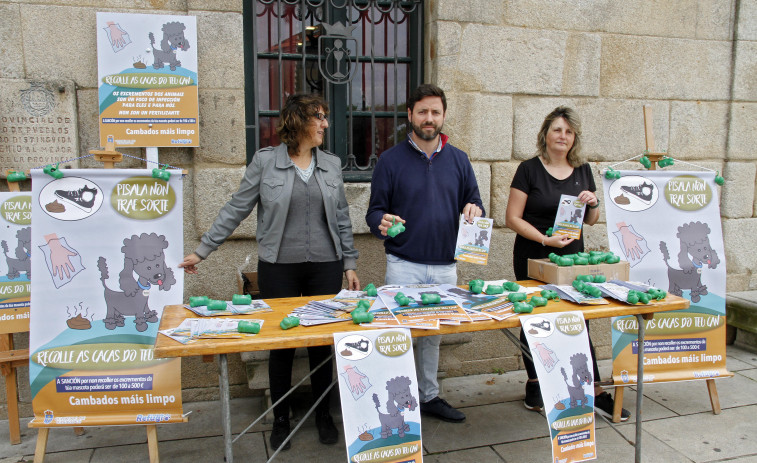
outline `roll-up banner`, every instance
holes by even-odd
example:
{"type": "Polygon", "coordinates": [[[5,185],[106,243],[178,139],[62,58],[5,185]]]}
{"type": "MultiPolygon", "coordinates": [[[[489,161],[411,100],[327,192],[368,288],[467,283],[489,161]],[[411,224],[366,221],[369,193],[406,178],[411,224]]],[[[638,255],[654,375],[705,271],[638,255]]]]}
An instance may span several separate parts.
{"type": "Polygon", "coordinates": [[[150,169],[107,169],[61,170],[65,176],[56,179],[35,168],[32,172],[32,265],[30,357],[29,372],[34,417],[31,427],[149,424],[182,421],[180,359],[153,359],[153,347],[164,305],[181,303],[183,296],[183,272],[174,270],[183,257],[183,219],[181,171],[171,169],[169,181],[152,178],[150,169]]]}
{"type": "MultiPolygon", "coordinates": [[[[692,305],[686,310],[657,314],[645,323],[646,337],[644,349],[644,382],[656,382],[716,378],[730,375],[726,368],[725,321],[726,266],[717,187],[714,172],[660,171],[620,171],[622,177],[613,180],[603,179],[610,250],[626,259],[630,264],[630,280],[650,285],[690,300],[692,305]]],[[[612,319],[613,374],[615,383],[620,385],[637,383],[637,322],[635,317],[617,317],[612,319]]]]}

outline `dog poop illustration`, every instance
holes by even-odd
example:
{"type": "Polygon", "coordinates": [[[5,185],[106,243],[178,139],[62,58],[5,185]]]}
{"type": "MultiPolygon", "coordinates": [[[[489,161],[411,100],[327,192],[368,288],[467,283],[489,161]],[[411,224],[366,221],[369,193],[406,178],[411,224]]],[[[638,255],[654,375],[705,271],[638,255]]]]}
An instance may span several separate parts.
{"type": "Polygon", "coordinates": [[[82,314],[79,314],[72,318],[69,318],[66,322],[69,328],[73,329],[82,330],[91,329],[91,322],[87,319],[82,316],[82,314]]]}
{"type": "Polygon", "coordinates": [[[373,435],[370,433],[366,431],[361,434],[357,437],[362,441],[369,441],[373,440],[373,435]]]}
{"type": "Polygon", "coordinates": [[[346,349],[342,351],[341,350],[340,354],[345,357],[353,355],[350,349],[346,349]]]}
{"type": "Polygon", "coordinates": [[[613,198],[615,203],[621,205],[629,205],[631,200],[622,194],[620,194],[620,195],[614,198],[613,198]]]}
{"type": "Polygon", "coordinates": [[[45,209],[49,212],[54,213],[61,213],[66,211],[66,210],[65,206],[56,200],[45,205],[45,209]]]}

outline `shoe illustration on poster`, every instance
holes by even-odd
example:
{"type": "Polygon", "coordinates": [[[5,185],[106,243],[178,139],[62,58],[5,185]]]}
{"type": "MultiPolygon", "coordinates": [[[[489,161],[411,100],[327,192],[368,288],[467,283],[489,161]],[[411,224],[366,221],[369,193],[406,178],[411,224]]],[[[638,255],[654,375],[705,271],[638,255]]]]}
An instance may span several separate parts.
{"type": "Polygon", "coordinates": [[[103,194],[99,186],[87,179],[78,177],[65,177],[52,181],[43,188],[39,196],[40,207],[53,218],[66,221],[71,221],[84,219],[96,213],[103,203],[103,194]]]}
{"type": "Polygon", "coordinates": [[[626,211],[635,212],[646,210],[653,206],[657,201],[659,197],[659,189],[653,181],[645,177],[636,175],[629,175],[613,181],[609,188],[609,196],[613,204],[626,211]]]}

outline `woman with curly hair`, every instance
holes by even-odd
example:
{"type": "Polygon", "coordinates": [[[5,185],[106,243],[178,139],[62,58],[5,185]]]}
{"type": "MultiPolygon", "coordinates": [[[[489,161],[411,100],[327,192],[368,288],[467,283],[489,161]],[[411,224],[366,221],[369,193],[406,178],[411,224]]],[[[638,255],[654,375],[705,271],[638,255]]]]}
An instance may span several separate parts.
{"type": "MultiPolygon", "coordinates": [[[[288,97],[282,110],[277,132],[282,143],[277,146],[264,148],[256,152],[244,175],[238,190],[220,211],[209,231],[202,236],[200,245],[178,265],[188,273],[197,273],[196,265],[224,242],[257,205],[258,281],[262,299],[332,294],[340,292],[343,272],[349,289],[358,290],[361,284],[355,271],[358,252],[355,248],[339,158],[320,149],[329,124],[327,103],[317,94],[298,94],[288,97]]],[[[271,399],[275,404],[290,388],[295,348],[270,351],[269,368],[271,399]]],[[[338,440],[338,433],[329,412],[329,394],[316,407],[316,422],[320,442],[334,445],[338,440]]],[[[270,439],[272,449],[279,449],[289,434],[289,399],[287,398],[274,408],[274,421],[270,439]]],[[[332,362],[327,362],[311,374],[311,382],[315,401],[330,387],[332,380],[332,362]]],[[[311,371],[331,355],[331,346],[307,347],[311,371]]],[[[290,442],[285,443],[282,450],[290,449],[290,442]]]]}

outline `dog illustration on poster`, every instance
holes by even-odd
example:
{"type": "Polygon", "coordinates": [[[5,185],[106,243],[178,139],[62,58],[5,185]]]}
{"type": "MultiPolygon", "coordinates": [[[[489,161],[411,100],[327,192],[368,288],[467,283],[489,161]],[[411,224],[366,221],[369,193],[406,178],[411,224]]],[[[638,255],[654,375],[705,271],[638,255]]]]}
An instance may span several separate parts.
{"type": "Polygon", "coordinates": [[[31,280],[31,227],[25,227],[20,229],[16,233],[17,243],[15,247],[13,256],[9,254],[10,250],[6,241],[2,240],[1,244],[5,255],[6,262],[8,267],[7,278],[10,280],[20,277],[21,272],[25,272],[28,279],[31,280]]]}
{"type": "Polygon", "coordinates": [[[147,322],[154,323],[158,321],[157,311],[150,309],[148,303],[149,289],[156,284],[159,290],[168,291],[176,281],[172,269],[166,265],[164,251],[169,246],[166,238],[162,235],[142,233],[123,240],[124,246],[120,249],[123,254],[123,269],[119,274],[119,291],[109,289],[106,282],[109,277],[106,259],[102,256],[98,260],[98,269],[100,270],[107,310],[106,317],[104,321],[106,328],[110,330],[124,326],[125,316],[134,316],[137,331],[145,331],[148,327],[147,322]]]}
{"type": "Polygon", "coordinates": [[[386,386],[388,393],[386,404],[387,413],[380,412],[380,402],[377,394],[373,393],[373,399],[379,418],[381,425],[381,437],[385,439],[393,436],[393,429],[397,429],[397,433],[399,437],[404,437],[406,431],[410,431],[410,426],[405,422],[404,413],[405,410],[414,411],[418,405],[416,399],[412,394],[410,389],[411,381],[407,376],[398,376],[387,381],[386,386]]]}
{"type": "Polygon", "coordinates": [[[666,242],[660,241],[660,248],[665,262],[668,267],[669,292],[681,297],[683,290],[690,290],[690,298],[692,302],[699,302],[702,295],[708,295],[707,286],[702,284],[702,270],[705,264],[711,269],[717,268],[720,260],[715,250],[711,247],[709,239],[710,229],[708,224],[697,221],[684,224],[678,228],[678,232],[676,236],[679,240],[678,262],[680,269],[672,268],[668,262],[670,256],[666,242]]]}
{"type": "Polygon", "coordinates": [[[168,65],[173,72],[177,67],[181,67],[181,61],[177,60],[176,50],[187,51],[190,47],[189,42],[186,38],[184,32],[186,26],[180,22],[168,22],[162,26],[163,37],[160,43],[160,48],[155,48],[156,41],[153,32],[148,34],[153,53],[154,59],[153,68],[159,69],[164,67],[164,63],[168,65]]]}

